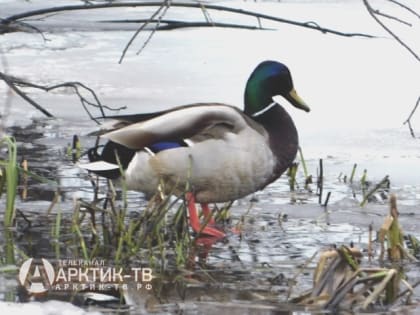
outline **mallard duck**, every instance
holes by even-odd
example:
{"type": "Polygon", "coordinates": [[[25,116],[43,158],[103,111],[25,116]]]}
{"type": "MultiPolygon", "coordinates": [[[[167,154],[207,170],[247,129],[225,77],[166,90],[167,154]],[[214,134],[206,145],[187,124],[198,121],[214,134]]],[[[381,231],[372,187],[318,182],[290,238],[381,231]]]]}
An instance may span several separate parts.
{"type": "Polygon", "coordinates": [[[224,237],[224,233],[211,226],[202,227],[197,214],[195,203],[200,202],[205,216],[210,215],[208,203],[224,202],[238,199],[262,189],[277,179],[292,163],[296,155],[298,147],[298,133],[291,117],[282,106],[272,100],[274,96],[281,95],[294,106],[307,112],[310,110],[294,89],[290,72],[286,65],[275,61],[264,61],[257,66],[247,81],[244,100],[245,104],[244,111],[229,105],[218,103],[200,103],[177,107],[169,110],[153,113],[111,117],[118,121],[113,126],[113,130],[102,135],[108,141],[100,154],[95,147],[88,152],[91,163],[85,164],[84,168],[106,177],[114,179],[120,177],[119,163],[124,170],[125,183],[128,189],[140,191],[151,197],[155,193],[161,180],[165,183],[166,191],[179,195],[184,195],[186,186],[191,189],[186,195],[191,225],[194,231],[217,237],[224,237]]]}

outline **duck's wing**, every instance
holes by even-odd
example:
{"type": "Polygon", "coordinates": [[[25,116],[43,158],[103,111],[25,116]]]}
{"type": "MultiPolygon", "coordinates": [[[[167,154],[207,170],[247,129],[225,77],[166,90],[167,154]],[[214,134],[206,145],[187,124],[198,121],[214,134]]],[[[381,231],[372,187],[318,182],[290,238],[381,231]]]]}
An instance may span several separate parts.
{"type": "Polygon", "coordinates": [[[162,111],[158,112],[148,113],[125,115],[112,115],[99,118],[98,119],[103,121],[101,125],[100,124],[100,129],[89,133],[90,136],[99,136],[110,132],[130,125],[136,123],[148,120],[159,116],[164,114],[169,111],[162,111]]]}
{"type": "Polygon", "coordinates": [[[155,112],[135,114],[123,115],[110,115],[99,118],[109,121],[113,121],[118,122],[122,125],[126,126],[132,124],[145,121],[163,115],[167,113],[189,108],[197,106],[204,106],[221,105],[225,104],[213,103],[196,103],[192,104],[174,107],[166,110],[155,112]]]}
{"type": "Polygon", "coordinates": [[[206,103],[195,103],[197,104],[184,105],[161,111],[155,112],[135,114],[123,115],[110,115],[103,117],[97,119],[105,121],[101,124],[100,129],[93,132],[89,135],[94,135],[98,136],[133,124],[145,121],[161,116],[165,114],[183,109],[189,108],[194,106],[207,105],[213,105],[206,103]]]}
{"type": "Polygon", "coordinates": [[[128,124],[131,124],[148,120],[166,113],[169,111],[165,110],[167,111],[162,111],[150,113],[133,114],[129,115],[117,115],[107,116],[103,118],[108,119],[124,122],[128,124]]]}
{"type": "Polygon", "coordinates": [[[144,121],[138,122],[111,132],[104,134],[103,137],[132,149],[140,149],[151,144],[163,141],[171,141],[180,139],[195,138],[199,138],[204,135],[207,137],[215,137],[219,138],[223,137],[225,132],[232,132],[237,133],[247,126],[247,120],[242,112],[233,106],[211,103],[213,104],[200,104],[181,107],[173,110],[162,112],[158,115],[144,121]]]}

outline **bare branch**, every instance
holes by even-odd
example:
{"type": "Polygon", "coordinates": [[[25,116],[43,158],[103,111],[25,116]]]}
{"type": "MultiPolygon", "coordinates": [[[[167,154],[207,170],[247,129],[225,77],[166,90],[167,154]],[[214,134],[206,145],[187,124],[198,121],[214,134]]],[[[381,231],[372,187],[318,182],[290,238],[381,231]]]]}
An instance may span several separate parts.
{"type": "Polygon", "coordinates": [[[90,118],[99,124],[99,123],[89,111],[88,106],[91,106],[99,109],[101,113],[102,117],[106,117],[104,110],[105,109],[112,111],[118,111],[126,108],[127,107],[113,108],[103,105],[100,101],[97,95],[92,89],[81,83],[76,81],[74,82],[66,82],[54,85],[48,86],[41,85],[33,83],[8,75],[4,74],[0,72],[0,79],[6,82],[6,84],[20,96],[37,109],[41,111],[45,115],[48,117],[55,117],[45,109],[31,98],[28,95],[18,88],[18,86],[25,87],[29,87],[39,89],[48,92],[60,88],[69,87],[73,89],[78,97],[83,107],[87,113],[90,118]],[[95,101],[91,101],[84,97],[80,91],[80,87],[81,88],[89,92],[89,93],[95,101]]]}
{"type": "MultiPolygon", "coordinates": [[[[50,13],[57,12],[81,10],[87,10],[107,8],[126,7],[141,7],[154,6],[161,7],[166,2],[136,2],[113,2],[96,4],[80,5],[70,5],[40,9],[13,15],[6,18],[1,21],[2,24],[6,24],[29,17],[48,14],[50,13]]],[[[208,4],[205,6],[207,10],[216,10],[229,12],[242,15],[253,16],[260,19],[264,19],[311,29],[340,36],[351,37],[356,37],[354,36],[372,38],[376,36],[362,33],[350,33],[342,32],[331,29],[318,26],[311,23],[301,22],[254,12],[246,10],[217,5],[212,5],[208,4]]],[[[198,8],[202,8],[202,3],[197,3],[187,2],[185,3],[171,3],[171,7],[198,8]]]]}
{"type": "Polygon", "coordinates": [[[399,2],[400,1],[392,0],[388,0],[388,1],[397,5],[407,10],[420,19],[420,14],[415,11],[411,8],[407,6],[406,5],[399,2]]]}
{"type": "Polygon", "coordinates": [[[403,41],[393,32],[378,18],[374,10],[369,3],[368,0],[363,0],[363,2],[368,11],[368,12],[377,23],[387,32],[398,42],[407,50],[418,60],[416,61],[420,61],[420,57],[403,41]]]}
{"type": "Polygon", "coordinates": [[[261,26],[253,26],[247,25],[226,23],[212,22],[201,22],[197,21],[193,22],[188,22],[177,20],[161,19],[160,21],[156,19],[132,19],[128,20],[104,20],[99,22],[108,23],[144,23],[149,22],[149,25],[153,23],[158,24],[152,30],[172,30],[181,28],[198,27],[211,27],[232,28],[236,28],[254,30],[274,30],[271,28],[264,28],[261,26]]]}
{"type": "Polygon", "coordinates": [[[0,79],[4,81],[10,88],[25,100],[48,117],[54,117],[52,114],[37,103],[32,99],[25,93],[18,88],[17,87],[13,82],[10,77],[0,72],[0,79]]]}
{"type": "Polygon", "coordinates": [[[139,55],[144,49],[150,41],[158,29],[160,25],[162,19],[165,15],[170,6],[170,0],[166,0],[166,5],[162,12],[160,14],[156,22],[156,24],[154,28],[150,33],[148,37],[143,44],[136,54],[139,55]]]}
{"type": "Polygon", "coordinates": [[[34,32],[40,34],[44,41],[46,41],[47,40],[42,31],[36,27],[28,23],[19,21],[14,21],[11,23],[3,23],[5,19],[0,19],[0,34],[2,34],[14,32],[34,32]]]}
{"type": "Polygon", "coordinates": [[[412,27],[412,24],[396,17],[385,13],[380,12],[379,10],[375,10],[374,13],[377,15],[382,16],[389,19],[394,20],[402,24],[412,27]]]}
{"type": "Polygon", "coordinates": [[[420,96],[419,96],[414,107],[411,112],[407,119],[405,120],[403,124],[408,124],[409,129],[411,134],[414,139],[415,137],[414,131],[411,124],[411,119],[418,107],[420,103],[420,96]]]}
{"type": "Polygon", "coordinates": [[[200,7],[200,8],[202,11],[204,17],[207,22],[212,24],[213,22],[213,21],[210,14],[204,5],[201,1],[199,1],[200,7]]]}
{"type": "Polygon", "coordinates": [[[154,19],[162,10],[165,6],[167,2],[167,0],[165,0],[161,5],[152,15],[149,20],[142,24],[133,35],[128,42],[123,50],[122,54],[119,60],[120,65],[121,64],[124,57],[129,48],[135,39],[138,35],[149,23],[149,21],[154,19]]]}

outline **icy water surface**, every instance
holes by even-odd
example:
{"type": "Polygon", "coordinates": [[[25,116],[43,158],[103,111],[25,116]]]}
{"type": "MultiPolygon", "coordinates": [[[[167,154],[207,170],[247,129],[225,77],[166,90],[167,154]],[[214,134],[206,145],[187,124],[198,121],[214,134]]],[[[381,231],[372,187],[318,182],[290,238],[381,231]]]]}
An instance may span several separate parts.
{"type": "MultiPolygon", "coordinates": [[[[388,210],[387,200],[380,199],[363,208],[359,208],[360,194],[353,197],[352,188],[338,179],[340,173],[349,174],[353,164],[343,158],[329,157],[324,160],[325,178],[325,190],[332,193],[327,210],[318,204],[318,198],[315,193],[309,194],[300,187],[294,194],[289,191],[287,177],[283,177],[263,191],[235,203],[232,208],[232,225],[243,219],[243,233],[241,238],[231,233],[226,242],[214,244],[208,254],[205,265],[195,269],[195,277],[180,289],[173,278],[180,272],[161,275],[163,281],[158,292],[128,288],[130,314],[159,313],[171,313],[183,310],[187,314],[205,313],[214,314],[227,311],[243,314],[312,314],[285,303],[287,295],[295,296],[311,287],[312,275],[316,262],[312,261],[298,278],[296,284],[290,292],[291,280],[303,264],[317,252],[338,245],[351,243],[363,249],[367,249],[368,225],[372,222],[375,229],[379,229],[388,210]],[[248,211],[252,203],[252,211],[248,211]]],[[[48,215],[47,210],[57,188],[30,178],[25,201],[20,197],[16,206],[26,219],[19,216],[18,227],[1,240],[4,255],[11,234],[16,254],[23,253],[29,257],[42,257],[56,263],[58,258],[67,259],[81,258],[80,246],[70,228],[76,198],[91,200],[93,196],[93,188],[85,172],[77,167],[66,153],[67,145],[73,135],[89,128],[85,123],[62,124],[62,121],[40,119],[25,127],[13,127],[8,130],[17,138],[21,156],[27,158],[33,172],[52,180],[59,180],[60,192],[60,208],[63,213],[63,224],[60,242],[51,239],[51,231],[56,219],[57,207],[48,215]]],[[[418,207],[419,185],[392,186],[392,191],[398,194],[402,222],[405,232],[419,236],[417,212],[418,207]]],[[[0,290],[3,301],[26,301],[27,297],[22,289],[18,289],[15,271],[1,273],[2,284],[0,290]]],[[[129,193],[129,216],[134,216],[145,207],[141,194],[129,193]]],[[[406,264],[411,282],[418,281],[418,265],[406,264]]],[[[318,160],[308,158],[308,168],[312,174],[316,174],[318,160]]],[[[67,294],[56,292],[49,295],[49,299],[68,300],[67,294]]],[[[92,137],[82,136],[81,141],[85,147],[93,143],[92,137]]],[[[109,305],[105,307],[96,306],[89,309],[105,312],[112,310],[109,305]]],[[[82,297],[71,299],[78,305],[88,305],[82,297]]],[[[85,226],[87,241],[91,238],[89,227],[85,226]]],[[[368,159],[359,159],[360,165],[369,164],[368,159]]],[[[300,172],[300,186],[303,179],[300,172]]],[[[380,165],[378,171],[384,168],[380,165]]],[[[23,192],[22,185],[19,194],[23,192]]]]}
{"type": "MultiPolygon", "coordinates": [[[[46,42],[39,34],[15,33],[1,35],[0,42],[3,59],[2,71],[41,84],[49,85],[65,81],[79,81],[94,89],[103,103],[114,107],[127,106],[126,113],[155,111],[183,104],[213,100],[241,106],[243,88],[250,71],[263,59],[283,60],[291,69],[296,88],[312,109],[310,115],[287,107],[296,123],[309,171],[316,179],[319,159],[323,159],[325,181],[323,199],[331,191],[327,210],[318,204],[318,195],[304,191],[302,168],[298,174],[299,188],[291,194],[286,175],[262,191],[232,205],[232,224],[244,219],[243,238],[231,234],[226,243],[215,243],[208,254],[204,269],[197,268],[190,282],[180,288],[174,279],[178,274],[167,275],[159,284],[159,292],[128,289],[131,314],[161,313],[212,314],[227,312],[234,314],[308,314],[312,312],[285,303],[288,293],[294,296],[310,288],[315,261],[297,278],[298,282],[290,293],[291,282],[298,269],[316,252],[334,245],[351,244],[366,250],[369,223],[378,231],[388,210],[388,201],[378,194],[376,200],[360,208],[361,196],[342,180],[345,175],[349,176],[354,163],[358,164],[355,178],[359,180],[365,168],[371,182],[378,182],[386,175],[390,176],[392,193],[396,193],[404,231],[420,237],[418,211],[420,204],[420,144],[402,124],[418,97],[419,68],[415,61],[371,20],[360,1],[284,1],[255,3],[243,2],[220,3],[302,21],[316,21],[323,26],[350,32],[364,32],[381,37],[376,39],[343,38],[270,22],[263,25],[275,30],[260,31],[196,28],[157,33],[139,57],[135,54],[147,36],[146,32],[129,51],[123,63],[117,63],[122,50],[136,27],[130,24],[117,26],[104,23],[99,26],[93,21],[116,19],[109,11],[53,16],[45,21],[32,21],[45,32],[46,42]]],[[[7,105],[6,86],[0,85],[0,103],[8,133],[18,139],[19,159],[27,158],[32,172],[60,183],[60,207],[63,217],[62,242],[57,244],[50,239],[58,209],[46,214],[57,189],[53,185],[28,178],[27,197],[18,199],[17,207],[31,223],[31,227],[20,217],[18,226],[9,233],[2,229],[0,256],[3,260],[12,245],[17,257],[42,257],[54,260],[58,257],[74,258],[81,253],[70,228],[75,199],[93,199],[93,190],[87,174],[73,163],[67,153],[67,147],[75,134],[80,137],[83,148],[88,148],[96,139],[87,135],[97,128],[89,119],[71,89],[61,89],[48,94],[34,89],[28,90],[29,95],[55,115],[57,119],[47,119],[14,94],[7,105]]],[[[0,269],[0,301],[26,301],[27,296],[18,288],[16,270],[8,270],[7,265],[0,269]]],[[[49,1],[36,2],[0,1],[0,17],[57,3],[49,1]]],[[[420,23],[414,19],[412,29],[392,24],[413,47],[419,47],[418,36],[413,36],[420,23]]],[[[129,216],[134,216],[146,206],[141,194],[129,192],[129,216]]],[[[213,20],[255,25],[255,19],[212,12],[213,20]]],[[[169,10],[167,18],[202,20],[202,11],[169,10]]],[[[122,9],[117,13],[127,19],[151,16],[153,9],[122,9]]],[[[419,264],[407,264],[410,284],[419,280],[419,264]]],[[[0,304],[0,311],[28,312],[22,308],[0,304]]],[[[89,310],[112,313],[112,309],[97,307],[89,310]]],[[[418,314],[420,308],[414,305],[406,314],[418,314]]],[[[51,305],[40,308],[45,311],[66,306],[51,305]]],[[[69,300],[68,296],[58,295],[54,299],[69,300]]],[[[81,310],[67,309],[71,315],[81,310]]],[[[393,11],[406,18],[405,12],[393,11]]],[[[420,126],[415,116],[413,126],[420,126]]],[[[407,1],[415,8],[419,3],[407,1]]],[[[394,8],[385,4],[384,10],[394,8]]],[[[420,294],[417,289],[415,305],[420,294]]]]}

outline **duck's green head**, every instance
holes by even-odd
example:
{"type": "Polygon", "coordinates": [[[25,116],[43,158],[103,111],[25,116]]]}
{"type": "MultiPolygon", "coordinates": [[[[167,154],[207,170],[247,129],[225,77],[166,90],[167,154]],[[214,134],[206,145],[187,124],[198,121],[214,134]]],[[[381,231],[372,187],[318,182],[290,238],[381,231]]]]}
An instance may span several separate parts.
{"type": "Polygon", "coordinates": [[[247,115],[251,116],[263,110],[272,104],[274,96],[280,95],[287,99],[292,105],[309,113],[310,109],[295,91],[289,69],[282,63],[274,61],[264,61],[257,66],[248,79],[245,91],[245,106],[244,111],[247,115]]]}

